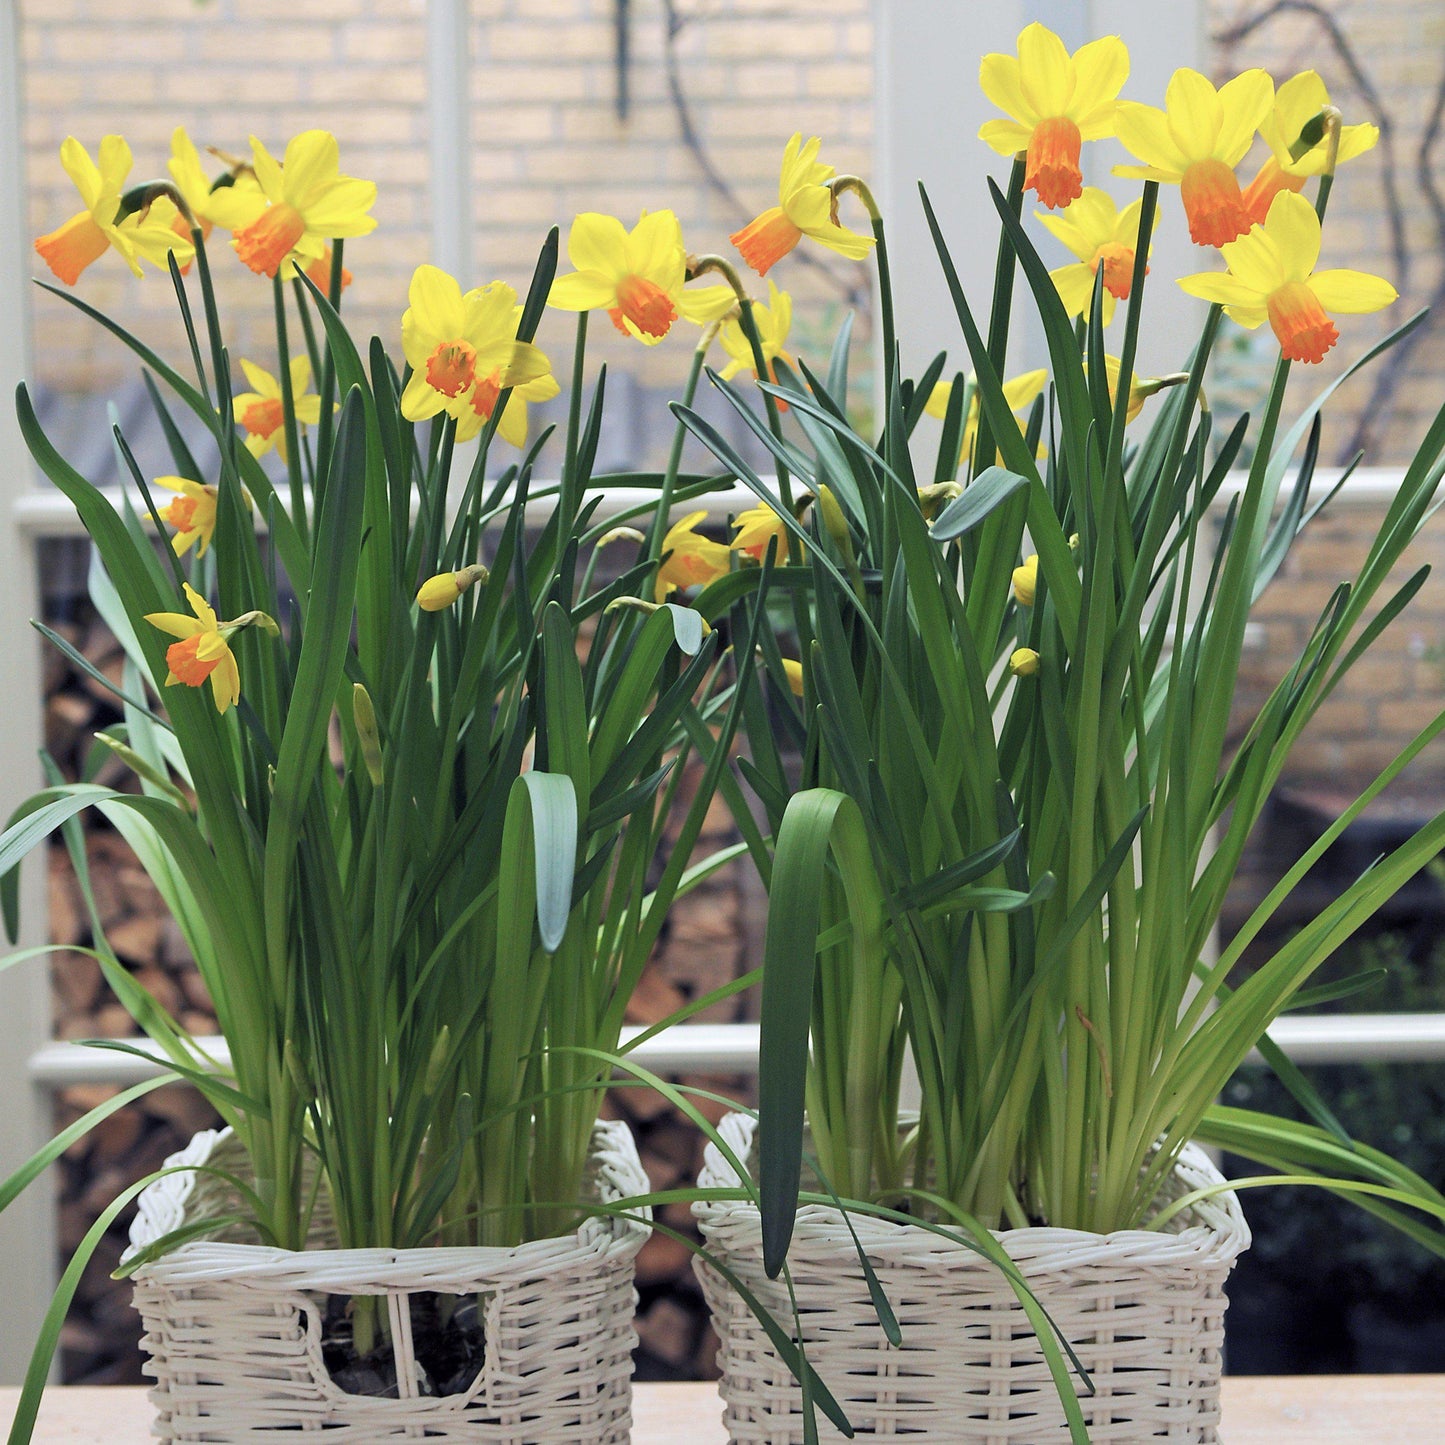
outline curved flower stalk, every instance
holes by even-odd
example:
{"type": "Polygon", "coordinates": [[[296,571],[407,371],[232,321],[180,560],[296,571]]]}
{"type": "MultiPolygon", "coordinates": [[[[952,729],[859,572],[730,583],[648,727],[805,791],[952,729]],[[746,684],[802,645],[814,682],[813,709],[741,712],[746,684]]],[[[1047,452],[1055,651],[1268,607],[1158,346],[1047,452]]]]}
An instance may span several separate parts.
{"type": "Polygon", "coordinates": [[[1333,110],[1325,84],[1316,71],[1307,70],[1292,77],[1277,88],[1273,109],[1260,124],[1259,133],[1272,152],[1243,193],[1244,204],[1252,222],[1263,224],[1275,195],[1281,190],[1301,191],[1308,178],[1334,172],[1335,167],[1371,150],[1379,139],[1379,129],[1368,123],[1339,126],[1332,146],[1331,133],[1334,127],[1325,124],[1327,113],[1333,110]],[[1318,139],[1308,140],[1311,130],[1318,131],[1318,139]]]}
{"type": "Polygon", "coordinates": [[[778,205],[765,210],[729,239],[752,269],[762,276],[806,236],[849,259],[862,260],[875,246],[875,238],[850,230],[838,223],[836,191],[828,184],[835,178],[835,168],[818,160],[821,138],[813,137],[804,143],[800,132],[793,135],[785,147],[780,176],[778,205]]]}
{"type": "Polygon", "coordinates": [[[1228,268],[1226,273],[1200,273],[1179,279],[1179,284],[1187,293],[1223,306],[1226,315],[1243,327],[1253,330],[1268,320],[1286,360],[1317,364],[1337,342],[1339,333],[1329,314],[1367,314],[1384,308],[1397,299],[1397,290],[1384,279],[1349,269],[1315,271],[1321,245],[1321,225],[1315,210],[1303,197],[1285,190],[1276,195],[1264,224],[1252,227],[1248,235],[1220,249],[1228,268]]]}
{"type": "Polygon", "coordinates": [[[1273,80],[1262,69],[1247,70],[1218,89],[1200,72],[1181,67],[1170,80],[1164,110],[1136,102],[1119,103],[1116,134],[1123,145],[1144,164],[1115,166],[1114,174],[1180,185],[1191,238],[1196,244],[1218,247],[1246,233],[1252,223],[1234,171],[1249,149],[1274,100],[1273,80]]]}
{"type": "Polygon", "coordinates": [[[981,61],[979,79],[983,93],[1009,117],[987,121],[978,136],[1001,155],[1026,155],[1025,189],[1034,191],[1042,205],[1052,208],[1066,207],[1082,195],[1083,183],[1080,160],[1082,142],[1113,136],[1118,95],[1129,75],[1128,49],[1118,37],[1107,37],[1086,44],[1071,56],[1059,36],[1036,21],[1019,33],[1017,56],[991,52],[981,61]]]}
{"type": "Polygon", "coordinates": [[[1086,187],[1061,216],[1036,213],[1042,224],[1076,256],[1077,262],[1049,271],[1067,312],[1088,320],[1097,272],[1103,270],[1102,324],[1107,327],[1113,319],[1117,302],[1129,299],[1134,271],[1142,202],[1135,200],[1119,211],[1111,195],[1095,187],[1086,187]]]}
{"type": "Polygon", "coordinates": [[[643,214],[631,232],[615,217],[588,212],[575,217],[567,241],[568,256],[576,270],[554,281],[547,303],[566,311],[606,310],[616,328],[650,346],[662,340],[679,317],[703,324],[719,319],[735,306],[735,296],[728,287],[713,286],[686,291],[687,268],[681,226],[671,209],[643,214]]]}
{"type": "Polygon", "coordinates": [[[164,270],[170,253],[183,265],[190,261],[194,252],[187,232],[179,236],[172,225],[179,213],[173,202],[163,199],[142,210],[127,210],[121,197],[133,162],[131,149],[120,135],[107,135],[100,143],[98,164],[72,135],[61,146],[61,162],[81,196],[85,208],[54,231],[38,238],[33,246],[53,272],[67,285],[74,285],[87,267],[109,249],[115,249],[139,278],[142,258],[164,270]]]}

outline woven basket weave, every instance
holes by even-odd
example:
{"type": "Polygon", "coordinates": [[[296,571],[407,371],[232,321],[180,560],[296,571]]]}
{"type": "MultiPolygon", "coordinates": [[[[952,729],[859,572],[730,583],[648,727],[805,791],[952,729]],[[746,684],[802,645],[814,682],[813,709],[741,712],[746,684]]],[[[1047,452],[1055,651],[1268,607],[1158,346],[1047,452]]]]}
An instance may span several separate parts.
{"type": "MultiPolygon", "coordinates": [[[[897,1315],[904,1342],[893,1348],[877,1322],[850,1237],[835,1208],[801,1207],[789,1255],[808,1356],[861,1437],[965,1445],[1054,1445],[1070,1438],[1054,1385],[1019,1301],[998,1270],[975,1253],[926,1230],[854,1214],[852,1223],[897,1315]]],[[[1048,1227],[1006,1231],[997,1235],[1094,1379],[1096,1394],[1081,1401],[1093,1445],[1126,1445],[1161,1440],[1209,1445],[1217,1441],[1225,1279],[1250,1236],[1234,1194],[1216,1195],[1171,1221],[1171,1232],[1125,1231],[1104,1235],[1048,1227]]],[[[697,1267],[719,1336],[725,1422],[732,1445],[802,1445],[800,1391],[753,1316],[717,1274],[699,1260],[697,1267]]],[[[746,1202],[711,1201],[693,1205],[708,1246],[755,1290],[786,1328],[791,1319],[784,1287],[763,1276],[759,1212],[746,1202]]],[[[1202,1153],[1191,1147],[1179,1161],[1169,1198],[1222,1179],[1202,1153]]],[[[751,1158],[755,1120],[733,1114],[719,1130],[740,1159],[751,1158]]],[[[711,1145],[698,1183],[703,1187],[737,1187],[737,1175],[711,1145]]],[[[843,1438],[819,1415],[821,1439],[843,1438]]]]}
{"type": "MultiPolygon", "coordinates": [[[[175,1442],[256,1442],[278,1431],[325,1431],[328,1445],[422,1439],[488,1445],[625,1445],[630,1437],[631,1353],[634,1343],[633,1259],[648,1233],[644,1225],[603,1216],[588,1218],[573,1235],[502,1249],[345,1250],[327,1247],[328,1221],[320,1218],[303,1253],[221,1240],[184,1244],[135,1273],[134,1303],[142,1318],[159,1440],[175,1442]],[[407,1295],[420,1290],[484,1298],[485,1360],[475,1380],[463,1395],[418,1397],[407,1295]],[[401,1399],[347,1394],[333,1382],[322,1359],[319,1294],[386,1295],[401,1399]]],[[[142,1194],[131,1247],[142,1247],[188,1219],[213,1212],[226,1187],[211,1176],[183,1172],[160,1179],[142,1194]]],[[[588,1185],[602,1202],[642,1193],[649,1187],[625,1124],[602,1122],[594,1133],[588,1185]]],[[[234,1169],[240,1149],[228,1133],[209,1131],[166,1163],[173,1166],[214,1162],[234,1169]]]]}

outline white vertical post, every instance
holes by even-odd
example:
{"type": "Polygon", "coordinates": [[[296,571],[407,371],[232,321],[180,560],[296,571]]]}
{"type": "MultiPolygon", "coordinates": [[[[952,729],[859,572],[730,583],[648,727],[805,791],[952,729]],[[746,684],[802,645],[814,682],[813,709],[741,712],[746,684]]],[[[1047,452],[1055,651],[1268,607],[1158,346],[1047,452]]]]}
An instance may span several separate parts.
{"type": "MultiPolygon", "coordinates": [[[[940,4],[935,0],[879,0],[875,7],[875,190],[886,218],[904,374],[915,374],[940,351],[948,351],[950,368],[969,369],[963,342],[916,192],[920,178],[926,186],[971,307],[982,328],[989,313],[999,226],[984,178],[1005,179],[1010,163],[977,140],[980,125],[999,114],[978,86],[978,61],[989,51],[1014,52],[1019,31],[1036,19],[1058,32],[1070,50],[1096,37],[1117,33],[1131,49],[1131,73],[1124,95],[1161,106],[1168,77],[1177,66],[1198,66],[1203,49],[1200,0],[1025,0],[998,0],[991,5],[940,4]]],[[[1172,278],[1203,268],[1196,248],[1190,247],[1180,214],[1177,188],[1163,187],[1138,370],[1141,375],[1175,368],[1185,359],[1179,352],[1202,309],[1174,286],[1172,278]]],[[[1128,158],[1116,142],[1084,147],[1086,177],[1122,198],[1137,193],[1138,182],[1111,180],[1111,165],[1128,158]]],[[[1033,308],[1022,307],[1011,368],[1043,365],[1042,332],[1028,321],[1033,308]]],[[[1064,264],[1066,254],[1041,230],[1036,239],[1049,264],[1064,264]]]]}
{"type": "MultiPolygon", "coordinates": [[[[29,486],[29,465],[13,407],[15,388],[28,371],[28,280],[30,254],[24,240],[26,211],[22,161],[18,3],[0,0],[0,669],[7,700],[0,708],[0,820],[42,782],[36,760],[40,741],[40,669],[36,634],[28,624],[38,602],[34,551],[15,523],[15,505],[29,486]]],[[[29,1056],[51,1037],[48,969],[38,960],[0,973],[0,1180],[11,1175],[50,1134],[49,1096],[32,1084],[27,1067],[29,1056]]],[[[43,1176],[0,1216],[0,1258],[5,1292],[0,1313],[0,1385],[20,1384],[54,1282],[55,1212],[53,1176],[43,1176]]],[[[23,870],[21,905],[25,945],[43,941],[46,933],[43,849],[23,870]]]]}
{"type": "Polygon", "coordinates": [[[471,118],[470,0],[429,0],[428,13],[429,150],[431,166],[430,201],[432,212],[432,261],[438,266],[456,277],[465,291],[477,283],[473,271],[473,241],[474,233],[471,118]]]}

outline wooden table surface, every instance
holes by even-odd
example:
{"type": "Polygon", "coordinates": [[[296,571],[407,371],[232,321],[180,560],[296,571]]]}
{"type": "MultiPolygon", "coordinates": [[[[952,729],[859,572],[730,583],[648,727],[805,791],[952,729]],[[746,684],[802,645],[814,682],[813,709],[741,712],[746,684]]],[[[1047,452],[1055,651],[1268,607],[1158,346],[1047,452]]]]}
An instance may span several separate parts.
{"type": "MultiPolygon", "coordinates": [[[[1445,1445],[1445,1375],[1228,1377],[1223,1382],[1223,1445],[1445,1445]]],[[[54,1388],[47,1393],[33,1439],[41,1445],[141,1445],[149,1439],[150,1409],[143,1389],[127,1387],[54,1388]]],[[[714,1386],[706,1384],[646,1384],[635,1387],[633,1445],[724,1445],[720,1406],[714,1386]]],[[[12,1418],[18,1391],[0,1388],[0,1424],[7,1426],[12,1418]]]]}

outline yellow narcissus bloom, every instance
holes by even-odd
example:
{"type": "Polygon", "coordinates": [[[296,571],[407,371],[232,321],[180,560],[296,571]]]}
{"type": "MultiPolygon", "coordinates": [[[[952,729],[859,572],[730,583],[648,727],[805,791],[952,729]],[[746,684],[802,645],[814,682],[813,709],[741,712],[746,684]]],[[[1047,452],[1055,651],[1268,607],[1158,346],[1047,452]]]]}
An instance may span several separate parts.
{"type": "Polygon", "coordinates": [[[1134,102],[1119,102],[1116,133],[1123,146],[1145,164],[1115,166],[1115,175],[1179,184],[1193,242],[1219,247],[1245,233],[1251,224],[1234,170],[1250,148],[1256,132],[1270,110],[1274,97],[1273,79],[1263,70],[1251,69],[1232,79],[1217,91],[1205,76],[1189,68],[1176,70],[1167,87],[1165,110],[1134,102]]]}
{"type": "Polygon", "coordinates": [[[377,220],[368,213],[376,198],[376,184],[339,174],[339,147],[332,133],[313,129],[293,138],[287,145],[282,163],[275,160],[256,136],[251,137],[254,173],[260,193],[238,197],[226,223],[235,228],[232,244],[243,262],[253,271],[273,277],[288,259],[304,267],[324,255],[325,240],[365,235],[375,228],[377,220]]]}
{"type": "Polygon", "coordinates": [[[179,236],[171,227],[178,212],[171,201],[155,202],[146,214],[134,213],[118,219],[125,182],[132,165],[132,152],[122,136],[111,134],[101,140],[98,165],[74,136],[67,137],[60,149],[60,161],[79,192],[85,208],[54,231],[36,239],[33,247],[54,273],[65,285],[74,285],[85,268],[113,246],[138,278],[142,274],[140,259],[145,259],[165,270],[169,253],[174,252],[179,263],[188,264],[194,255],[188,231],[179,236]]]}
{"type": "Polygon", "coordinates": [[[1135,200],[1119,212],[1112,197],[1099,188],[1087,187],[1062,216],[1035,215],[1078,259],[1076,263],[1049,271],[1068,314],[1088,317],[1097,272],[1102,267],[1104,275],[1102,318],[1104,326],[1111,322],[1117,300],[1127,300],[1131,292],[1142,201],[1135,200]]]}
{"type": "Polygon", "coordinates": [[[606,310],[617,329],[651,346],[662,339],[679,316],[701,324],[720,319],[737,301],[730,286],[708,286],[685,292],[686,256],[680,224],[671,209],[644,213],[630,233],[616,217],[595,213],[578,214],[569,232],[567,251],[575,271],[554,280],[547,303],[564,311],[606,310]]]}
{"type": "MultiPolygon", "coordinates": [[[[1048,374],[1045,369],[1036,369],[1003,381],[1003,394],[1010,409],[1019,421],[1020,431],[1025,427],[1022,414],[1042,392],[1046,384],[1048,374]]],[[[972,454],[977,434],[980,407],[977,393],[971,376],[968,383],[970,390],[961,442],[959,464],[963,464],[972,454]]],[[[953,383],[939,382],[934,387],[925,409],[928,415],[943,419],[946,415],[953,383]]]]}
{"type": "Polygon", "coordinates": [[[851,260],[864,259],[875,244],[875,239],[841,226],[836,219],[836,200],[827,183],[834,178],[835,168],[817,160],[822,141],[816,136],[803,143],[801,132],[795,133],[786,145],[780,175],[778,205],[763,212],[741,230],[728,237],[748,265],[761,276],[798,244],[804,234],[851,260]]]}
{"type": "Polygon", "coordinates": [[[664,559],[656,578],[654,596],[656,602],[662,602],[676,589],[706,584],[730,572],[731,552],[727,546],[696,534],[695,527],[707,517],[706,510],[700,510],[689,514],[669,529],[663,541],[662,549],[664,559]]]}
{"type": "Polygon", "coordinates": [[[1252,330],[1268,319],[1287,360],[1318,364],[1339,337],[1327,313],[1364,314],[1380,310],[1398,297],[1395,288],[1382,278],[1348,269],[1314,271],[1321,244],[1321,226],[1313,206],[1301,196],[1287,191],[1276,195],[1264,224],[1253,226],[1247,236],[1220,249],[1229,270],[1225,274],[1203,273],[1181,278],[1178,284],[1189,294],[1222,305],[1228,317],[1252,330]]]}
{"type": "Polygon", "coordinates": [[[144,620],[178,640],[167,649],[168,687],[179,684],[198,687],[210,678],[217,711],[223,714],[240,698],[240,682],[237,664],[215,613],[206,601],[188,584],[183,584],[185,596],[194,616],[167,612],[147,614],[144,620]]]}
{"type": "MultiPolygon", "coordinates": [[[[792,297],[769,280],[769,305],[754,303],[752,312],[770,382],[776,383],[775,361],[780,358],[791,367],[794,363],[789,353],[784,349],[791,326],[792,314],[792,297]]],[[[720,375],[728,381],[744,370],[755,372],[752,348],[739,319],[730,319],[723,324],[720,334],[722,344],[730,359],[720,375]]],[[[786,409],[786,403],[778,401],[779,408],[786,409]]]]}
{"type": "Polygon", "coordinates": [[[787,558],[788,531],[782,517],[769,505],[761,504],[739,514],[732,523],[735,533],[729,548],[752,557],[760,562],[765,558],[771,539],[777,538],[776,558],[780,560],[787,558]]]}
{"type": "Polygon", "coordinates": [[[1040,203],[1050,208],[1065,207],[1082,194],[1081,141],[1113,136],[1118,94],[1129,74],[1129,53],[1119,37],[1105,37],[1085,45],[1070,56],[1060,37],[1036,21],[1019,34],[1017,56],[994,52],[982,58],[979,81],[986,97],[1010,118],[986,121],[978,136],[1001,155],[1026,154],[1025,188],[1034,191],[1040,203]]]}
{"type": "MultiPolygon", "coordinates": [[[[1309,176],[1322,174],[1330,162],[1328,134],[1297,158],[1292,154],[1306,125],[1318,120],[1330,101],[1324,82],[1314,70],[1299,73],[1278,87],[1273,108],[1258,129],[1272,152],[1244,193],[1244,203],[1252,222],[1263,224],[1274,196],[1283,189],[1299,192],[1309,176]]],[[[1335,160],[1337,166],[1371,149],[1378,142],[1379,129],[1370,123],[1341,126],[1335,160]]]]}
{"type": "Polygon", "coordinates": [[[1012,585],[1015,598],[1021,605],[1031,606],[1035,600],[1037,584],[1038,562],[1037,554],[1031,554],[1022,565],[1014,569],[1012,575],[1012,585]]]}
{"type": "Polygon", "coordinates": [[[1027,676],[1035,674],[1039,670],[1040,660],[1040,654],[1035,650],[1024,646],[1013,651],[1010,657],[1009,664],[1010,673],[1015,676],[1027,676]]]}
{"type": "Polygon", "coordinates": [[[791,693],[797,697],[802,697],[804,692],[804,677],[802,663],[798,660],[785,657],[781,659],[783,668],[791,693]]]}
{"type": "Polygon", "coordinates": [[[409,306],[402,319],[403,350],[412,373],[401,398],[402,415],[415,423],[445,412],[457,420],[457,440],[465,441],[477,435],[492,415],[502,390],[513,389],[497,430],[504,439],[520,447],[525,441],[527,426],[526,400],[545,401],[560,390],[545,355],[536,345],[516,339],[521,311],[514,288],[501,281],[463,293],[455,279],[435,266],[423,265],[415,270],[409,290],[409,306]]]}
{"type": "Polygon", "coordinates": [[[155,515],[157,521],[165,521],[177,529],[171,542],[176,556],[183,556],[199,541],[198,557],[205,555],[215,530],[217,510],[217,488],[183,477],[170,475],[153,478],[153,484],[178,494],[177,498],[155,515]]]}
{"type": "MultiPolygon", "coordinates": [[[[258,459],[274,447],[283,460],[287,460],[282,389],[277,377],[244,358],[239,363],[253,390],[236,395],[233,403],[234,415],[246,432],[246,447],[258,459]]],[[[320,419],[320,397],[305,392],[310,380],[309,360],[303,356],[291,359],[289,371],[295,414],[298,425],[317,425],[320,419]]]]}

